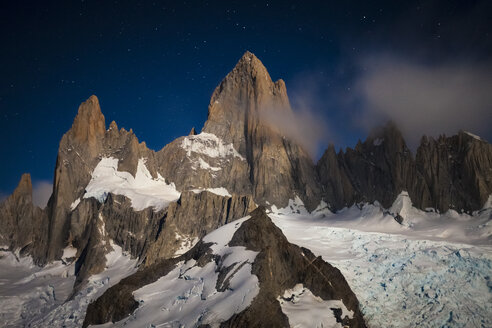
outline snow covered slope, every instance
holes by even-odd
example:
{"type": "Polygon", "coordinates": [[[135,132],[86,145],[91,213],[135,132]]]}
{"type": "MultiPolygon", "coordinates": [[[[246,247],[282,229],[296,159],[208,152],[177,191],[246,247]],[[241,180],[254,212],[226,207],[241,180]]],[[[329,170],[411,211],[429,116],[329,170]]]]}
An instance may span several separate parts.
{"type": "Polygon", "coordinates": [[[101,273],[91,276],[88,283],[70,299],[75,278],[74,273],[75,263],[67,264],[58,261],[41,268],[34,265],[29,257],[17,258],[10,252],[0,252],[0,327],[18,327],[22,326],[37,327],[81,327],[83,322],[88,304],[99,296],[108,288],[117,283],[123,278],[135,272],[137,261],[124,254],[120,246],[110,243],[114,250],[106,255],[106,269],[101,273]]]}
{"type": "Polygon", "coordinates": [[[155,327],[162,323],[167,327],[192,327],[197,324],[209,324],[213,325],[229,319],[234,313],[239,313],[249,306],[252,300],[258,293],[259,289],[257,277],[251,273],[251,266],[258,252],[247,250],[243,247],[238,246],[232,247],[227,246],[235,232],[249,216],[224,226],[207,235],[202,241],[206,243],[214,243],[211,247],[214,256],[221,260],[217,262],[211,258],[209,263],[199,263],[195,260],[182,261],[170,272],[153,283],[147,285],[133,292],[135,299],[140,303],[138,309],[129,317],[120,321],[113,325],[107,324],[102,326],[127,327],[155,327]],[[225,268],[235,268],[229,271],[223,276],[225,268]]]}
{"type": "Polygon", "coordinates": [[[492,327],[492,287],[491,274],[492,263],[491,226],[492,209],[485,209],[470,216],[450,211],[442,215],[421,211],[412,207],[405,195],[401,195],[389,212],[394,211],[404,216],[404,225],[398,224],[392,215],[375,205],[354,206],[335,214],[325,210],[309,216],[303,209],[302,203],[291,201],[291,207],[273,211],[270,216],[291,242],[308,248],[341,270],[360,301],[363,314],[369,327],[492,327]]]}

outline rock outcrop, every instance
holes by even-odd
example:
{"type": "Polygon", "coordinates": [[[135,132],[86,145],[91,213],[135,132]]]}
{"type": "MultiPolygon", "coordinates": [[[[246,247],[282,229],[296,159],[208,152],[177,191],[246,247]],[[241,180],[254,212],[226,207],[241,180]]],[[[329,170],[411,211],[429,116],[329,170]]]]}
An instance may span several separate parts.
{"type": "MultiPolygon", "coordinates": [[[[275,226],[265,212],[264,208],[259,208],[251,213],[251,219],[245,221],[234,235],[229,244],[231,246],[243,246],[251,250],[259,252],[252,267],[252,273],[259,277],[260,291],[251,304],[245,311],[235,315],[221,325],[221,327],[289,327],[288,319],[282,311],[277,298],[283,294],[285,290],[291,289],[298,284],[302,284],[314,294],[324,300],[341,300],[348,310],[353,312],[352,318],[344,317],[337,318],[344,326],[353,327],[365,327],[365,323],[359,308],[359,303],[340,271],[318,257],[314,256],[310,250],[289,243],[279,228],[275,226]]],[[[336,317],[336,309],[330,309],[334,311],[336,317]]]]}
{"type": "Polygon", "coordinates": [[[25,255],[29,254],[40,255],[37,245],[45,243],[48,223],[45,211],[32,204],[32,186],[30,174],[23,174],[16,189],[5,201],[0,204],[0,245],[7,246],[9,250],[14,251],[19,250],[20,255],[25,255]]]}
{"type": "Polygon", "coordinates": [[[422,179],[416,169],[414,160],[411,152],[407,147],[402,135],[394,123],[390,122],[382,128],[375,129],[363,143],[359,141],[354,149],[348,148],[344,154],[341,150],[337,156],[333,147],[329,147],[317,165],[320,180],[324,187],[325,198],[334,209],[339,209],[357,202],[371,202],[378,201],[386,208],[390,207],[400,192],[406,190],[422,189],[419,184],[422,179]],[[418,181],[415,187],[413,184],[418,181]]]}
{"type": "MultiPolygon", "coordinates": [[[[210,317],[214,324],[223,327],[289,327],[289,319],[283,312],[278,299],[287,290],[298,284],[302,284],[322,300],[339,300],[352,315],[343,314],[342,308],[331,307],[326,309],[342,324],[349,327],[365,327],[358,301],[340,272],[319,257],[315,257],[309,250],[289,243],[279,228],[275,226],[265,212],[265,208],[258,208],[251,213],[251,218],[241,223],[226,246],[230,249],[245,249],[256,253],[253,263],[234,263],[230,266],[225,265],[229,251],[222,256],[220,250],[210,248],[215,244],[214,240],[205,239],[201,241],[192,249],[179,257],[162,260],[140,270],[109,289],[98,299],[89,305],[83,327],[93,324],[100,324],[119,321],[127,317],[139,307],[139,303],[134,300],[133,292],[166,276],[180,264],[184,267],[177,279],[195,279],[185,274],[193,268],[203,267],[212,264],[216,267],[215,271],[218,275],[215,292],[203,290],[200,301],[205,302],[210,295],[226,292],[228,283],[244,265],[251,265],[251,274],[255,275],[259,282],[259,291],[246,309],[235,314],[221,323],[212,312],[210,317]]],[[[189,311],[188,306],[195,307],[201,305],[192,300],[188,305],[184,297],[179,311],[189,311]]],[[[139,319],[138,314],[135,319],[130,318],[129,323],[135,324],[139,319]]],[[[208,320],[201,316],[196,320],[208,320]]],[[[120,326],[125,325],[125,321],[120,321],[120,326]]],[[[197,321],[193,325],[199,325],[202,321],[197,321]]],[[[208,314],[206,307],[202,313],[208,314]]],[[[203,276],[200,281],[208,278],[203,276]]],[[[144,322],[147,318],[141,318],[144,322]]]]}
{"type": "Polygon", "coordinates": [[[184,253],[203,237],[208,233],[223,225],[245,216],[254,209],[256,205],[251,196],[240,196],[236,195],[228,196],[220,196],[208,191],[198,192],[189,191],[181,194],[180,198],[176,203],[171,203],[166,212],[161,230],[155,241],[146,254],[146,265],[150,265],[162,259],[169,258],[184,253]]]}

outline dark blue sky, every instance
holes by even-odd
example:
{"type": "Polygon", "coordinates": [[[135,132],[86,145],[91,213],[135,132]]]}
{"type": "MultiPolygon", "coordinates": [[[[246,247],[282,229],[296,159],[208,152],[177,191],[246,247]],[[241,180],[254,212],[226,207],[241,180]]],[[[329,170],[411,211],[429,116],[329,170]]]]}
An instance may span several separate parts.
{"type": "Polygon", "coordinates": [[[443,62],[489,67],[492,46],[490,1],[338,1],[301,2],[279,1],[262,2],[248,1],[163,1],[3,1],[0,5],[0,129],[2,143],[2,156],[0,174],[0,197],[12,191],[23,172],[30,172],[35,182],[52,180],[59,139],[70,127],[79,104],[92,94],[97,94],[108,125],[114,119],[120,127],[132,128],[140,140],[156,151],[177,137],[187,134],[192,126],[200,129],[206,119],[209,99],[214,89],[246,50],[250,50],[262,60],[274,80],[281,78],[285,80],[293,103],[305,102],[326,122],[330,137],[320,145],[320,149],[333,141],[337,147],[353,146],[359,138],[366,138],[368,125],[357,121],[367,104],[352,91],[369,80],[359,80],[366,70],[370,59],[379,54],[394,56],[429,69],[443,62]]]}

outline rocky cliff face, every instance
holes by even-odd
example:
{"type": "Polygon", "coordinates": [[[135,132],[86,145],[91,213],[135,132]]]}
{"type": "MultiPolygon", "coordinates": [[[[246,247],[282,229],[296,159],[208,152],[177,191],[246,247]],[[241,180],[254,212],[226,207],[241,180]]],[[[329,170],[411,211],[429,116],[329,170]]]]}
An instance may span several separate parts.
{"type": "Polygon", "coordinates": [[[424,136],[417,151],[416,162],[417,168],[422,174],[428,191],[427,197],[418,198],[418,194],[411,195],[412,200],[416,201],[418,206],[422,208],[430,207],[445,211],[450,208],[460,211],[464,210],[468,211],[480,209],[492,193],[492,145],[476,136],[460,131],[458,135],[449,137],[441,136],[436,140],[424,136]]]}
{"type": "Polygon", "coordinates": [[[481,209],[491,192],[492,168],[492,146],[485,141],[461,131],[457,136],[447,138],[443,136],[436,140],[424,136],[415,158],[407,147],[401,134],[395,124],[390,122],[382,128],[375,129],[363,143],[359,142],[354,149],[349,148],[336,154],[332,146],[327,149],[317,165],[317,170],[323,189],[324,199],[336,210],[357,202],[372,202],[377,201],[388,209],[401,191],[407,191],[415,206],[422,209],[433,208],[443,212],[449,209],[472,211],[481,209]]]}
{"type": "Polygon", "coordinates": [[[47,231],[47,217],[45,212],[32,204],[32,186],[30,174],[23,174],[17,187],[12,194],[5,201],[0,204],[0,216],[1,220],[0,229],[0,244],[7,247],[12,250],[19,250],[20,255],[34,254],[40,256],[39,252],[38,245],[45,242],[47,231]]]}
{"type": "Polygon", "coordinates": [[[214,91],[210,102],[208,118],[202,131],[216,135],[227,143],[232,143],[241,155],[246,159],[248,167],[247,175],[241,177],[242,184],[250,186],[256,201],[261,204],[271,203],[286,206],[289,199],[293,199],[296,193],[305,202],[308,208],[312,209],[319,204],[318,187],[313,163],[308,154],[296,142],[285,137],[284,133],[264,120],[262,113],[268,111],[280,115],[291,110],[284,81],[280,80],[273,82],[266,69],[258,58],[251,53],[246,52],[234,68],[214,91]]]}
{"type": "Polygon", "coordinates": [[[374,130],[363,144],[360,140],[354,149],[348,148],[345,153],[341,152],[336,156],[333,147],[329,147],[318,163],[318,172],[322,183],[325,187],[325,197],[336,210],[357,202],[371,202],[378,201],[386,208],[390,207],[393,202],[401,191],[414,189],[413,183],[420,180],[412,155],[397,127],[391,122],[384,127],[374,130]]]}
{"type": "Polygon", "coordinates": [[[168,258],[182,254],[195,245],[197,241],[203,237],[208,233],[223,225],[245,216],[250,212],[255,209],[256,205],[251,196],[220,196],[208,191],[198,192],[189,191],[182,194],[178,202],[170,204],[166,212],[160,234],[159,234],[146,255],[146,265],[150,265],[163,258],[168,258]]]}

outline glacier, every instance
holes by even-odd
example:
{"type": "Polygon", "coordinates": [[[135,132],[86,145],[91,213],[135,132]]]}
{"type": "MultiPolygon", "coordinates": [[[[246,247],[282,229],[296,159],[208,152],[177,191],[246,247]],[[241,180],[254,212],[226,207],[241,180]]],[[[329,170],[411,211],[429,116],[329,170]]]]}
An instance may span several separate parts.
{"type": "Polygon", "coordinates": [[[450,211],[443,214],[421,211],[412,207],[406,193],[402,193],[388,211],[375,204],[358,204],[334,214],[325,209],[308,214],[299,199],[291,200],[288,207],[281,209],[273,208],[269,215],[291,242],[307,248],[339,269],[360,301],[363,314],[369,327],[492,327],[492,284],[491,280],[492,266],[491,223],[492,209],[484,209],[471,216],[450,211]],[[405,217],[403,226],[397,223],[390,211],[398,212],[405,217]]]}

